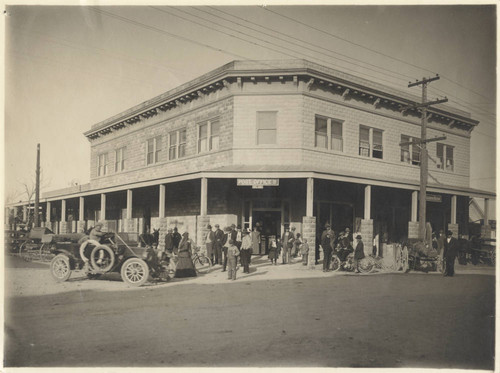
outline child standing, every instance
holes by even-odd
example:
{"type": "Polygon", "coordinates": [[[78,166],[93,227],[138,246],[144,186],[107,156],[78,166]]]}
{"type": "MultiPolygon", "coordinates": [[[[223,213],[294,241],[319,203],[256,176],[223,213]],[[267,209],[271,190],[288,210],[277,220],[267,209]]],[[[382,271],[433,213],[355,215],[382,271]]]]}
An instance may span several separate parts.
{"type": "Polygon", "coordinates": [[[272,264],[276,265],[277,263],[277,259],[279,255],[279,253],[278,246],[276,242],[276,238],[273,236],[271,236],[269,243],[269,256],[268,256],[271,261],[272,264]]]}
{"type": "Polygon", "coordinates": [[[303,242],[300,247],[300,251],[302,255],[302,264],[307,266],[309,248],[308,243],[306,237],[305,239],[304,237],[303,242]]]}
{"type": "Polygon", "coordinates": [[[228,279],[236,280],[236,270],[237,256],[239,255],[239,251],[237,247],[235,245],[235,241],[229,238],[227,250],[228,273],[228,279]]]}

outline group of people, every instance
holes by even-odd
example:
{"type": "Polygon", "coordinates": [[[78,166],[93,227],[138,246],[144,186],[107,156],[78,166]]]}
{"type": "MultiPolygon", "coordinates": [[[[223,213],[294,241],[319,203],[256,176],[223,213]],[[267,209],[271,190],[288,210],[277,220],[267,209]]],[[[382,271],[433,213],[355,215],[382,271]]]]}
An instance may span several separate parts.
{"type": "Polygon", "coordinates": [[[299,256],[299,253],[302,257],[302,261],[303,265],[307,265],[309,248],[307,239],[302,239],[300,233],[295,234],[296,228],[292,226],[291,228],[285,227],[285,230],[281,238],[272,236],[269,241],[269,252],[268,257],[273,265],[277,265],[277,262],[281,254],[281,263],[283,264],[292,263],[291,259],[299,256]]]}
{"type": "Polygon", "coordinates": [[[323,272],[326,272],[330,271],[330,266],[333,253],[338,257],[341,263],[345,262],[350,254],[354,252],[354,258],[353,256],[355,272],[360,274],[359,267],[359,261],[365,257],[364,252],[364,244],[361,235],[356,235],[356,246],[353,250],[353,236],[349,228],[337,235],[332,229],[330,224],[326,224],[320,240],[320,246],[322,247],[324,255],[323,264],[323,272]]]}
{"type": "Polygon", "coordinates": [[[260,233],[257,225],[253,231],[249,229],[241,229],[241,226],[233,224],[223,230],[221,229],[219,224],[215,224],[215,230],[213,230],[211,224],[207,226],[208,231],[205,237],[205,243],[208,257],[213,263],[222,265],[222,272],[228,271],[228,279],[235,280],[236,276],[237,260],[240,256],[240,260],[244,273],[250,273],[251,256],[254,250],[258,252],[260,241],[260,233]]]}

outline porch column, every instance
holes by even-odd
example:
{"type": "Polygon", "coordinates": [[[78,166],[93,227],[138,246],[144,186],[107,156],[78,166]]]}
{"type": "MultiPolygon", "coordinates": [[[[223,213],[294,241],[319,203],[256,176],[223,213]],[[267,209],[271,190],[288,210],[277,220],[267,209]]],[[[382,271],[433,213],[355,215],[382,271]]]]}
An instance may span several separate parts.
{"type": "Polygon", "coordinates": [[[165,184],[161,184],[159,187],[159,218],[164,218],[165,216],[165,210],[166,190],[166,186],[165,184]]]}
{"type": "Polygon", "coordinates": [[[313,216],[313,208],[314,188],[314,179],[312,178],[307,178],[307,182],[306,203],[306,216],[311,217],[313,216]]]}
{"type": "Polygon", "coordinates": [[[49,201],[47,201],[46,206],[46,226],[48,223],[50,228],[51,218],[51,202],[49,201]]]}
{"type": "Polygon", "coordinates": [[[456,195],[452,195],[451,200],[451,224],[456,224],[457,220],[457,197],[456,195]]]}
{"type": "Polygon", "coordinates": [[[370,220],[371,218],[371,185],[366,185],[365,188],[364,208],[364,219],[366,220],[370,220]]]}
{"type": "Polygon", "coordinates": [[[203,177],[202,179],[201,177],[201,187],[200,206],[200,215],[203,216],[207,215],[207,178],[203,177]]]}
{"type": "Polygon", "coordinates": [[[128,189],[127,192],[127,205],[126,210],[127,208],[126,217],[128,219],[132,219],[132,213],[133,195],[133,191],[130,189],[128,189]]]}
{"type": "Polygon", "coordinates": [[[418,222],[418,220],[417,216],[418,216],[417,212],[418,208],[418,191],[414,191],[412,192],[411,211],[411,221],[414,222],[418,222]]]}
{"type": "Polygon", "coordinates": [[[484,214],[483,218],[484,220],[483,225],[489,225],[489,200],[490,199],[486,198],[484,200],[484,214]]]}
{"type": "Polygon", "coordinates": [[[100,219],[101,221],[106,220],[106,195],[105,193],[101,193],[101,200],[100,215],[100,219]]]}
{"type": "Polygon", "coordinates": [[[84,215],[84,197],[82,196],[80,197],[79,198],[79,216],[78,220],[81,221],[85,220],[84,215]]]}
{"type": "Polygon", "coordinates": [[[24,205],[22,207],[23,211],[22,209],[23,213],[23,222],[27,222],[27,215],[28,217],[27,211],[27,207],[28,206],[24,205]]]}
{"type": "Polygon", "coordinates": [[[66,220],[66,200],[64,199],[62,200],[61,201],[61,222],[65,222],[66,220]]]}

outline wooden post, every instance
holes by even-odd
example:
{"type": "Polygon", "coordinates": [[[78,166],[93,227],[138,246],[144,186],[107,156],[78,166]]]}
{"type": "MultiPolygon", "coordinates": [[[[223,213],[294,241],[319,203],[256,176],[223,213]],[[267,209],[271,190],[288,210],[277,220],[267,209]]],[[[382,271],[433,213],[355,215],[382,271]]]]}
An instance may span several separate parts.
{"type": "Polygon", "coordinates": [[[364,208],[364,219],[366,220],[370,220],[371,218],[371,185],[366,185],[365,188],[364,208]]]}
{"type": "Polygon", "coordinates": [[[100,215],[100,220],[102,221],[106,220],[106,195],[105,193],[101,193],[101,200],[100,215]]]}
{"type": "Polygon", "coordinates": [[[159,218],[164,218],[165,216],[165,210],[166,190],[166,185],[164,184],[160,184],[159,189],[159,218]]]}
{"type": "Polygon", "coordinates": [[[307,182],[306,203],[306,216],[308,217],[312,217],[313,215],[313,210],[314,190],[314,179],[312,178],[307,178],[307,182]]]}
{"type": "Polygon", "coordinates": [[[207,179],[208,178],[205,177],[201,178],[201,186],[200,205],[200,215],[203,216],[207,215],[207,194],[208,190],[207,183],[207,179]]]}
{"type": "Polygon", "coordinates": [[[456,195],[452,195],[451,200],[451,224],[456,224],[457,220],[457,197],[456,195]]]}
{"type": "Polygon", "coordinates": [[[84,197],[82,196],[80,197],[79,198],[79,221],[84,221],[85,219],[85,209],[84,211],[85,206],[84,201],[84,197]]]}
{"type": "Polygon", "coordinates": [[[133,196],[133,191],[130,189],[128,189],[127,192],[127,197],[126,218],[128,219],[132,219],[132,214],[133,196]]]}
{"type": "Polygon", "coordinates": [[[62,200],[61,201],[61,222],[65,222],[66,220],[66,200],[64,199],[62,200]]]}
{"type": "Polygon", "coordinates": [[[413,191],[412,193],[411,212],[411,221],[413,222],[417,222],[418,202],[418,191],[413,191]]]}

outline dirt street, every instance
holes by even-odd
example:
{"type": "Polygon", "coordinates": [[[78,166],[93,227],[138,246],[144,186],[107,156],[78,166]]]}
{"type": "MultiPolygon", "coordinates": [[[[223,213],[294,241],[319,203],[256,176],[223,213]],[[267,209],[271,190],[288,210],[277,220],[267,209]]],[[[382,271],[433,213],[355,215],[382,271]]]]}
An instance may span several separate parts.
{"type": "MultiPolygon", "coordinates": [[[[133,367],[220,366],[254,367],[260,366],[375,367],[400,367],[493,369],[495,276],[476,274],[459,274],[451,279],[437,275],[413,273],[407,274],[351,275],[286,278],[267,278],[258,274],[280,271],[279,267],[260,267],[247,278],[202,282],[203,278],[158,286],[149,286],[129,291],[121,281],[85,280],[54,285],[59,291],[51,290],[51,282],[45,295],[16,294],[26,288],[7,285],[5,366],[129,366],[133,367]]],[[[47,267],[36,267],[31,268],[7,268],[7,278],[16,278],[22,270],[31,273],[31,281],[50,281],[47,267]]]]}

